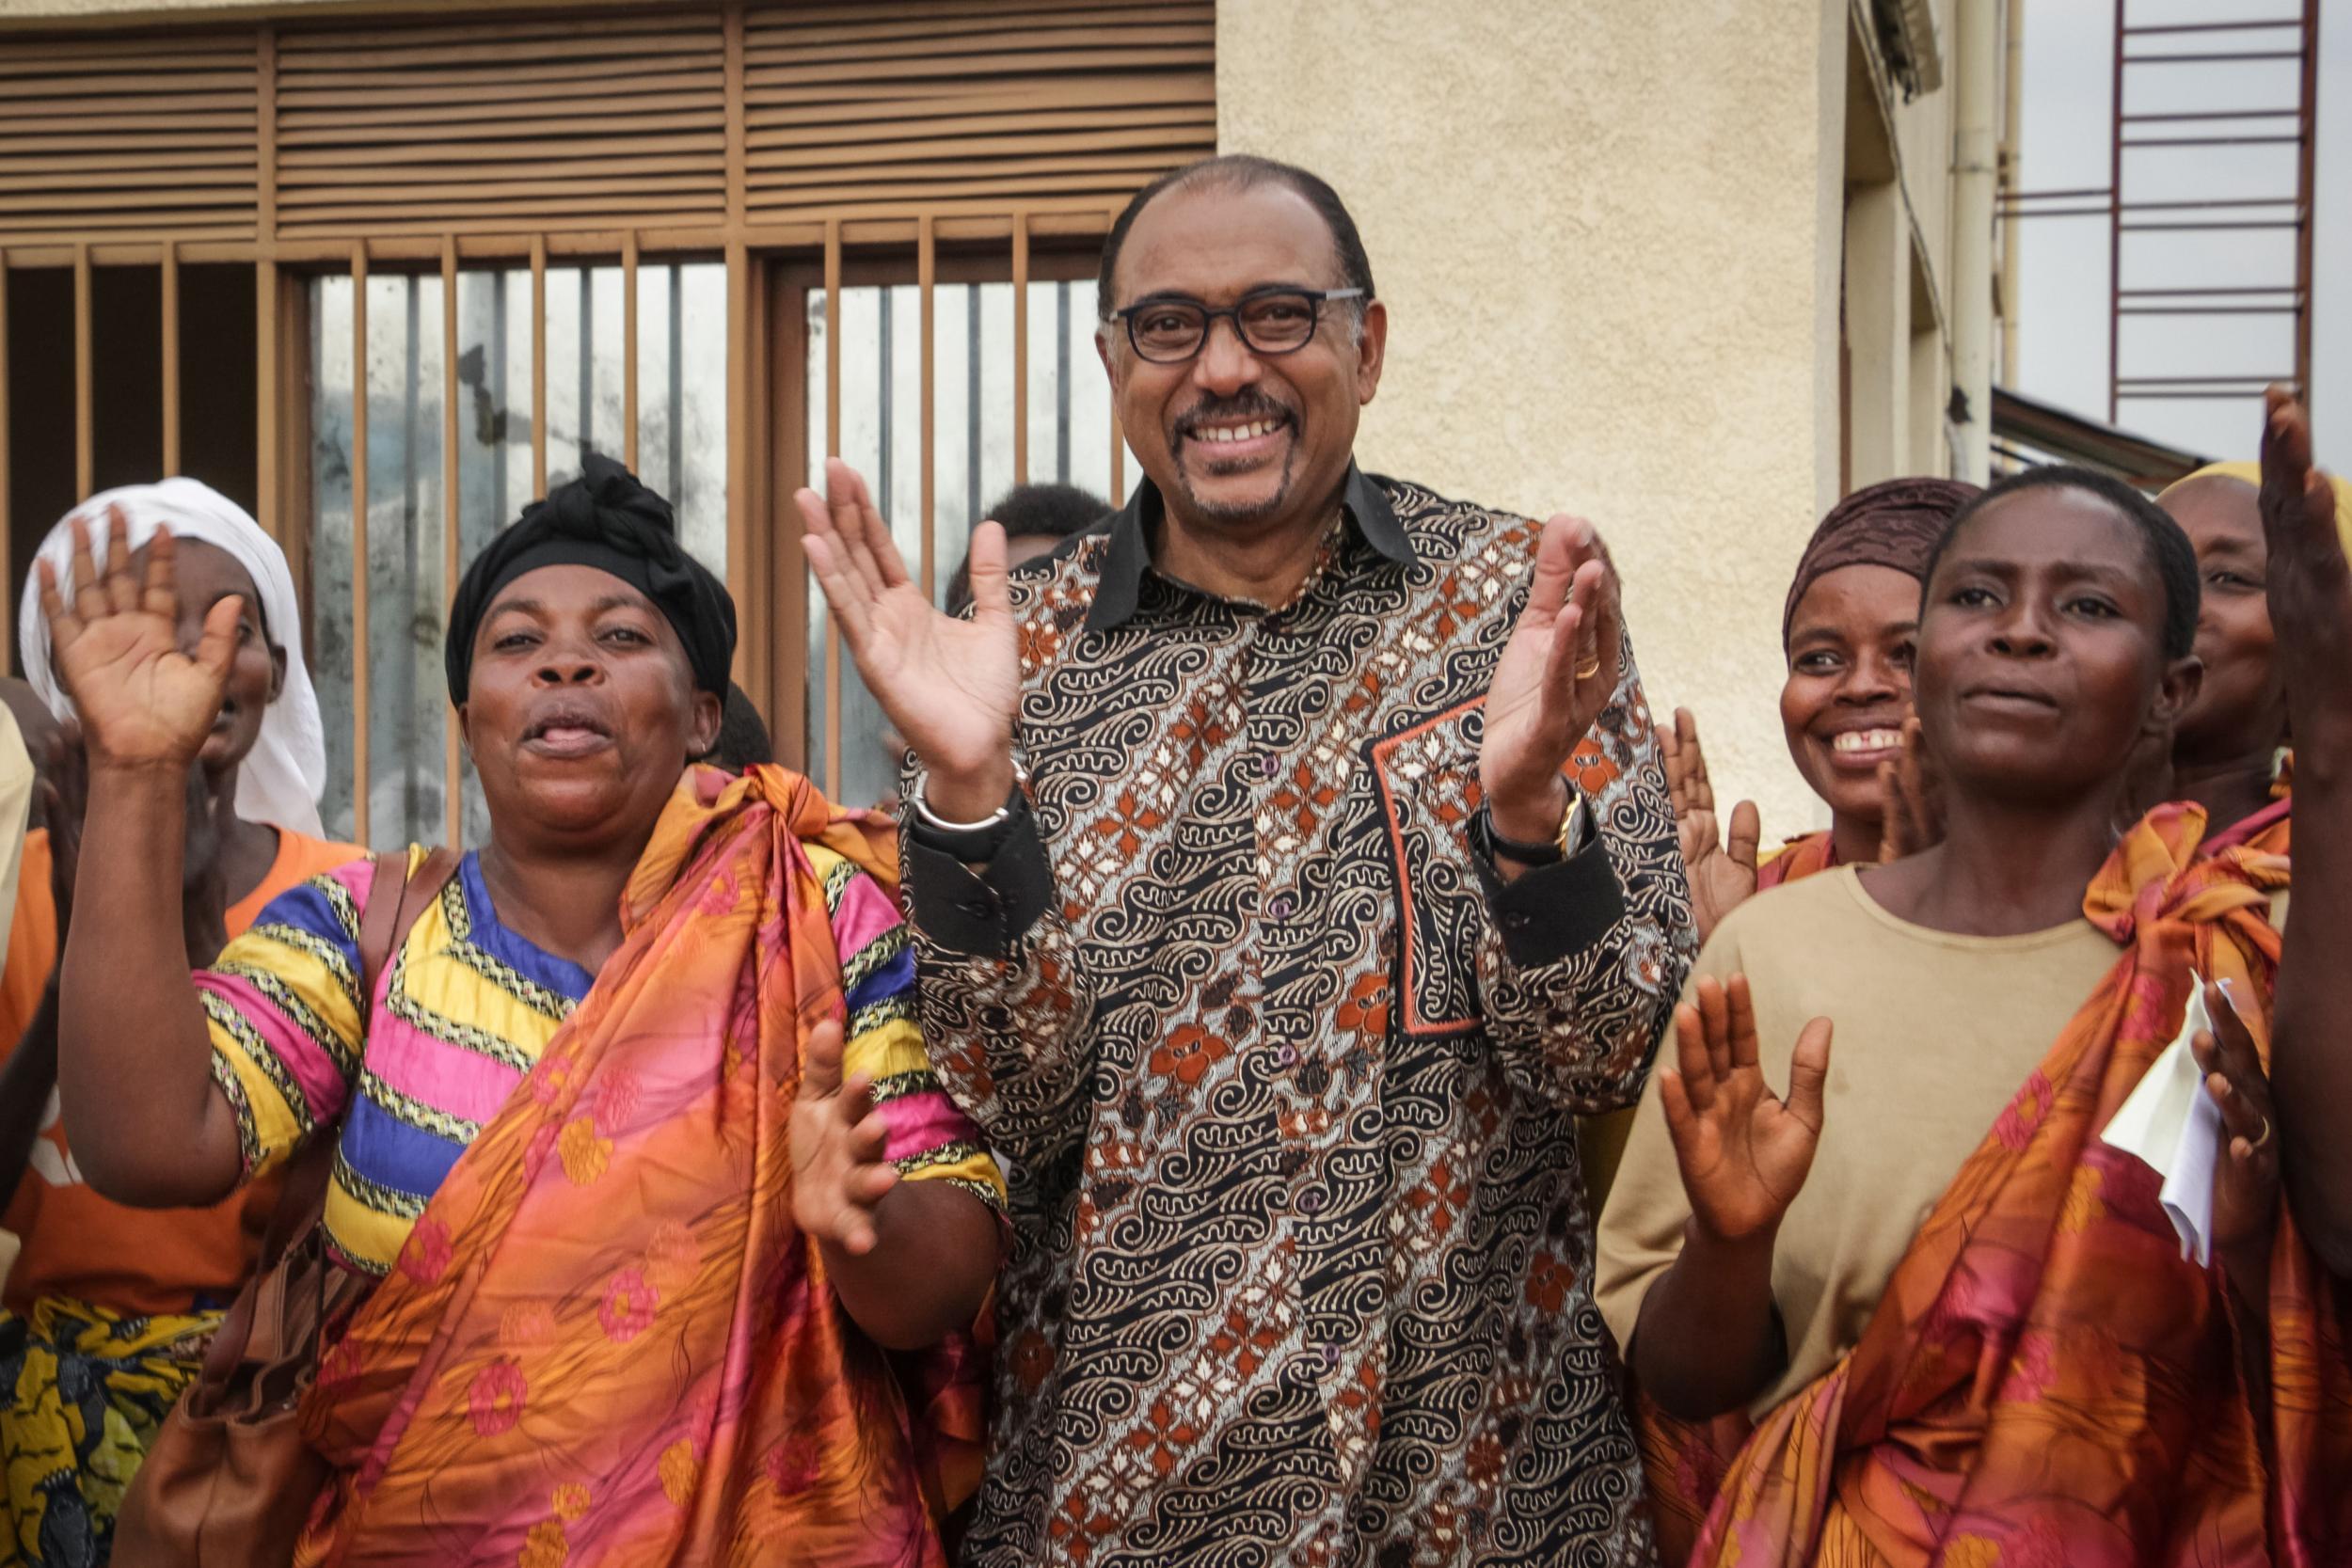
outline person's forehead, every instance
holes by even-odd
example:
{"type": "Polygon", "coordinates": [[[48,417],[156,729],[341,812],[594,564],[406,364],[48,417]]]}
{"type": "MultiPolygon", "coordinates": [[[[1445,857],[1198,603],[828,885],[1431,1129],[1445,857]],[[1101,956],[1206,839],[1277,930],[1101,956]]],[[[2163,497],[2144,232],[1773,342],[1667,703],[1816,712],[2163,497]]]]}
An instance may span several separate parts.
{"type": "Polygon", "coordinates": [[[2209,476],[2187,482],[2168,494],[2161,504],[2201,549],[2216,544],[2235,542],[2260,544],[2263,538],[2258,489],[2231,476],[2209,476]]]}
{"type": "Polygon", "coordinates": [[[1792,624],[1796,630],[1835,622],[1840,630],[1867,622],[1873,629],[1915,622],[1921,588],[1917,578],[1896,568],[1867,562],[1836,567],[1812,581],[1799,601],[1792,624]]]}
{"type": "Polygon", "coordinates": [[[1269,182],[1244,186],[1211,180],[1171,190],[1153,200],[1136,218],[1121,250],[1115,285],[1121,304],[1149,295],[1171,293],[1220,303],[1270,282],[1336,287],[1339,268],[1334,237],[1323,217],[1304,196],[1284,183],[1269,182]]]}
{"type": "MultiPolygon", "coordinates": [[[[182,594],[191,600],[211,601],[233,593],[246,598],[248,608],[259,615],[258,590],[247,571],[230,551],[203,540],[175,536],[173,552],[175,578],[182,594]]],[[[143,565],[152,540],[135,552],[135,559],[143,565]]]]}
{"type": "Polygon", "coordinates": [[[484,618],[507,610],[532,606],[546,613],[585,612],[617,602],[650,611],[654,607],[641,591],[622,578],[597,568],[570,562],[538,567],[518,575],[500,588],[484,618]]]}
{"type": "Polygon", "coordinates": [[[2092,570],[2121,569],[2135,575],[2143,570],[2153,572],[2138,527],[2101,496],[2079,489],[2052,486],[2016,491],[1979,509],[1945,550],[1946,562],[2004,561],[2026,566],[2063,564],[2092,570]]]}

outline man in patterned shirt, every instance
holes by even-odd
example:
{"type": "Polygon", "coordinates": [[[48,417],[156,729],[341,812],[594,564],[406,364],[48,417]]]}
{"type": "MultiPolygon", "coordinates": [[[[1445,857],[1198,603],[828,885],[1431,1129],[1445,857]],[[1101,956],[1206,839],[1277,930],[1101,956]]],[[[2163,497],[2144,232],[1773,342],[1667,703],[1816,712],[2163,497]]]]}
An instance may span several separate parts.
{"type": "Polygon", "coordinates": [[[1290,166],[1228,156],[1180,171],[1139,194],[1110,232],[1102,267],[1100,352],[1147,478],[1126,509],[1009,583],[1000,530],[977,531],[971,619],[940,616],[909,578],[860,478],[834,463],[825,498],[802,492],[810,557],[862,673],[914,752],[907,865],[926,1030],[940,1077],[1013,1164],[1017,1256],[1002,1282],[995,1450],[965,1550],[977,1565],[1636,1563],[1651,1556],[1615,1360],[1588,1291],[1592,1239],[1573,1118],[1632,1102],[1694,947],[1673,819],[1607,557],[1589,526],[1564,516],[1540,525],[1359,471],[1351,455],[1360,408],[1377,389],[1387,325],[1353,221],[1327,183],[1290,166]]]}

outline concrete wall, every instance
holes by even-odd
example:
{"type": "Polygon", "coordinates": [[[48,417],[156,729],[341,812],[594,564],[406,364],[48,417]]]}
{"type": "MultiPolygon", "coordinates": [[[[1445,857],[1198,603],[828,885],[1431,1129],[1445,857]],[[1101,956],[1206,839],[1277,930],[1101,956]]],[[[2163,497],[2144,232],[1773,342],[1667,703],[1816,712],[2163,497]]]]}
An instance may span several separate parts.
{"type": "Polygon", "coordinates": [[[1627,584],[1628,613],[1653,705],[1699,712],[1718,780],[1762,803],[1768,838],[1816,826],[1820,811],[1788,762],[1777,716],[1781,601],[1798,553],[1839,479],[1837,317],[1843,202],[1848,0],[1690,0],[1667,6],[1608,0],[1495,0],[1435,7],[1422,0],[1218,0],[1219,145],[1302,163],[1332,179],[1359,218],[1391,319],[1388,369],[1359,444],[1365,464],[1520,512],[1581,511],[1604,529],[1627,584]]]}

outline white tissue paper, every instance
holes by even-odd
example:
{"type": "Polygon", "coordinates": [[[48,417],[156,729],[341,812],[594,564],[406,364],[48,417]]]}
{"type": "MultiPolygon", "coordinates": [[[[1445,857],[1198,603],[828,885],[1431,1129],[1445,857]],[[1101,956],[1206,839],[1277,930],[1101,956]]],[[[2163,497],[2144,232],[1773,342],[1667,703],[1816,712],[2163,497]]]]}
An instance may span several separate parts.
{"type": "Polygon", "coordinates": [[[2101,1133],[2104,1142],[2144,1162],[2163,1179],[2159,1200],[2180,1239],[2185,1259],[2193,1256],[2201,1266],[2210,1264],[2213,1185],[2221,1144],[2221,1119],[2218,1106],[2205,1087],[2189,1042],[2199,1031],[2213,1032],[2204,999],[2205,980],[2192,974],[2193,986],[2180,1030],[2101,1133]]]}

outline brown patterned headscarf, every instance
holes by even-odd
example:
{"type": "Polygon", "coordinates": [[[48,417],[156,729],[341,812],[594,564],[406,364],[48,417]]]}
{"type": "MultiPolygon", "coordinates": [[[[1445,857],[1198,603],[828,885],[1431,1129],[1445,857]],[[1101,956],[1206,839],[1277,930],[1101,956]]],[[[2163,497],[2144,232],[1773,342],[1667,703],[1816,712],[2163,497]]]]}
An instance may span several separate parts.
{"type": "Polygon", "coordinates": [[[1786,650],[1796,607],[1811,585],[1832,571],[1854,565],[1881,565],[1923,579],[1931,557],[1947,526],[1962,508],[1981,493],[1979,485],[1937,477],[1890,480],[1857,490],[1834,506],[1816,529],[1798,565],[1784,610],[1783,639],[1786,650]]]}

